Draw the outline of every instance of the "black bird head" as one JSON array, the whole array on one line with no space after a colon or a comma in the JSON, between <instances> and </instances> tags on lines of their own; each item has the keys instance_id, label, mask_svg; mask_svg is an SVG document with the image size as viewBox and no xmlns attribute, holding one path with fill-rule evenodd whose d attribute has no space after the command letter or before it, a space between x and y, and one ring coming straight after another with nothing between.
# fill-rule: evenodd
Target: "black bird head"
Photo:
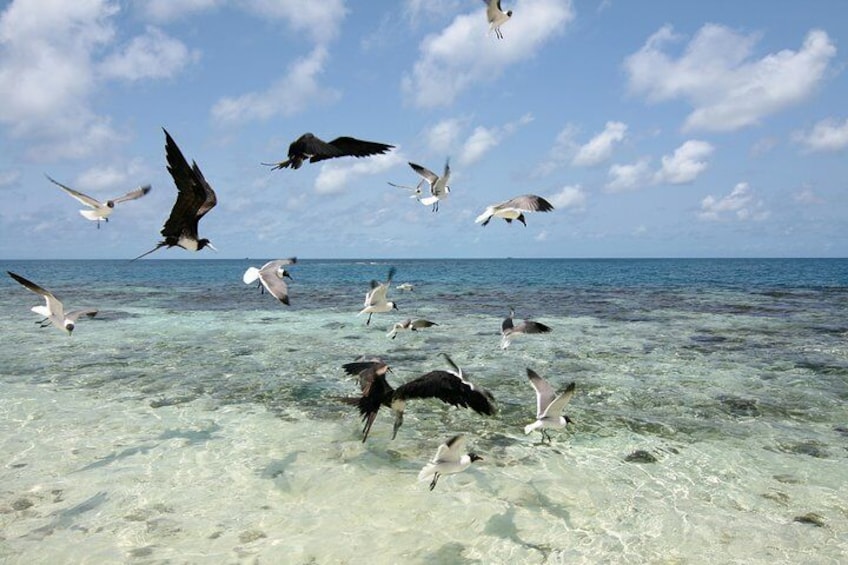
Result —
<instances>
[{"instance_id":1,"label":"black bird head","mask_svg":"<svg viewBox=\"0 0 848 565\"><path fill-rule=\"evenodd\" d=\"M510 10L506 12L506 15L509 17L511 17L513 13L513 12L514 11Z\"/></svg>"},{"instance_id":2,"label":"black bird head","mask_svg":"<svg viewBox=\"0 0 848 565\"><path fill-rule=\"evenodd\" d=\"M471 452L468 454L472 463L476 461L484 459L483 458L475 453Z\"/></svg>"},{"instance_id":3,"label":"black bird head","mask_svg":"<svg viewBox=\"0 0 848 565\"><path fill-rule=\"evenodd\" d=\"M202 238L198 240L198 244L197 249L198 251L204 248L204 247L208 247L213 250L217 251L217 249L212 245L210 240L206 238Z\"/></svg>"},{"instance_id":4,"label":"black bird head","mask_svg":"<svg viewBox=\"0 0 848 565\"><path fill-rule=\"evenodd\" d=\"M71 335L75 327L74 323L71 322L67 322L64 327L70 336Z\"/></svg>"},{"instance_id":5,"label":"black bird head","mask_svg":"<svg viewBox=\"0 0 848 565\"><path fill-rule=\"evenodd\" d=\"M392 308L399 311L398 304L395 302L392 303Z\"/></svg>"}]
</instances>

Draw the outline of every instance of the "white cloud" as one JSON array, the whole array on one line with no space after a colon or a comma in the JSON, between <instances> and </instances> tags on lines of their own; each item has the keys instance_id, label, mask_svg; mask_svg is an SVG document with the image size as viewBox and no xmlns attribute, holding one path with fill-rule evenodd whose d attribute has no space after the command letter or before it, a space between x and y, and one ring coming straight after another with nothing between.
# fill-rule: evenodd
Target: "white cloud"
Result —
<instances>
[{"instance_id":1,"label":"white cloud","mask_svg":"<svg viewBox=\"0 0 848 565\"><path fill-rule=\"evenodd\" d=\"M821 204L825 201L815 193L812 188L808 187L802 187L802 189L793 196L794 200L802 204L812 205L815 204Z\"/></svg>"},{"instance_id":2,"label":"white cloud","mask_svg":"<svg viewBox=\"0 0 848 565\"><path fill-rule=\"evenodd\" d=\"M691 182L707 168L709 164L704 160L713 153L714 147L709 143L698 140L688 140L675 150L672 155L663 156L661 168L655 175L655 183L683 184Z\"/></svg>"},{"instance_id":3,"label":"white cloud","mask_svg":"<svg viewBox=\"0 0 848 565\"><path fill-rule=\"evenodd\" d=\"M572 124L568 124L558 133L553 146L549 152L547 158L537 167L536 176L541 176L549 174L564 164L579 146L574 140L578 130L576 126Z\"/></svg>"},{"instance_id":4,"label":"white cloud","mask_svg":"<svg viewBox=\"0 0 848 565\"><path fill-rule=\"evenodd\" d=\"M314 1L292 0L243 0L240 4L250 11L265 18L281 19L285 21L293 30L310 34L315 42L326 42L337 36L342 22L347 13L344 0L326 0Z\"/></svg>"},{"instance_id":5,"label":"white cloud","mask_svg":"<svg viewBox=\"0 0 848 565\"><path fill-rule=\"evenodd\" d=\"M333 194L341 192L349 182L358 177L367 176L383 172L397 165L405 162L405 158L397 149L384 154L380 154L360 160L356 160L351 163L345 162L335 162L331 161L323 164L319 173L316 178L314 187L316 192L322 194Z\"/></svg>"},{"instance_id":6,"label":"white cloud","mask_svg":"<svg viewBox=\"0 0 848 565\"><path fill-rule=\"evenodd\" d=\"M157 21L169 21L193 14L199 12L211 9L224 4L224 0L137 0L136 3L145 15L150 18Z\"/></svg>"},{"instance_id":7,"label":"white cloud","mask_svg":"<svg viewBox=\"0 0 848 565\"><path fill-rule=\"evenodd\" d=\"M517 120L506 124L500 127L493 127L489 128L478 126L466 140L460 150L458 159L460 163L466 165L474 163L483 157L486 153L499 144L521 126L531 122L533 118L531 114L526 114Z\"/></svg>"},{"instance_id":8,"label":"white cloud","mask_svg":"<svg viewBox=\"0 0 848 565\"><path fill-rule=\"evenodd\" d=\"M612 179L605 185L605 189L610 192L620 192L637 189L646 184L649 184L652 178L650 171L650 158L643 158L632 164L613 164L608 171L608 176Z\"/></svg>"},{"instance_id":9,"label":"white cloud","mask_svg":"<svg viewBox=\"0 0 848 565\"><path fill-rule=\"evenodd\" d=\"M133 81L148 78L167 78L175 75L188 64L199 60L201 54L196 50L190 50L180 41L170 37L155 27L148 27L144 34L134 37L120 53L115 53L106 58L99 67L104 76L119 78Z\"/></svg>"},{"instance_id":10,"label":"white cloud","mask_svg":"<svg viewBox=\"0 0 848 565\"><path fill-rule=\"evenodd\" d=\"M734 217L740 221L753 220L762 220L768 217L769 213L763 209L763 204L761 200L756 200L754 195L748 183L740 181L729 194L719 199L710 194L702 200L699 216L702 220L719 221Z\"/></svg>"},{"instance_id":11,"label":"white cloud","mask_svg":"<svg viewBox=\"0 0 848 565\"><path fill-rule=\"evenodd\" d=\"M464 126L464 120L456 118L450 118L439 122L425 133L425 137L428 145L431 150L438 153L446 153L451 151L451 149L456 143Z\"/></svg>"},{"instance_id":12,"label":"white cloud","mask_svg":"<svg viewBox=\"0 0 848 565\"><path fill-rule=\"evenodd\" d=\"M338 99L340 95L337 91L319 85L317 78L323 72L328 50L322 46L317 46L307 57L297 60L290 66L288 74L275 82L267 91L247 93L236 98L223 98L214 104L211 112L214 119L223 123L237 123L247 120L266 120L278 115L289 116L296 114L315 104L329 103Z\"/></svg>"},{"instance_id":13,"label":"white cloud","mask_svg":"<svg viewBox=\"0 0 848 565\"><path fill-rule=\"evenodd\" d=\"M88 169L79 175L75 182L76 187L83 192L105 190L119 190L128 191L147 182L141 175L148 176L152 173L145 168L141 159L134 159L120 166L112 164L104 166L96 166Z\"/></svg>"},{"instance_id":14,"label":"white cloud","mask_svg":"<svg viewBox=\"0 0 848 565\"><path fill-rule=\"evenodd\" d=\"M588 167L597 165L607 160L611 157L615 144L619 143L625 139L627 129L627 125L621 122L613 122L611 121L606 123L604 130L595 136L588 142L579 148L571 163L576 166L584 166Z\"/></svg>"},{"instance_id":15,"label":"white cloud","mask_svg":"<svg viewBox=\"0 0 848 565\"><path fill-rule=\"evenodd\" d=\"M836 151L843 149L848 146L848 119L841 123L837 120L830 118L817 122L810 132L796 132L794 136L794 140L804 145L807 151L813 152Z\"/></svg>"},{"instance_id":16,"label":"white cloud","mask_svg":"<svg viewBox=\"0 0 848 565\"><path fill-rule=\"evenodd\" d=\"M503 28L507 38L501 42L486 35L488 27L483 6L469 13L456 16L451 24L437 34L427 35L420 45L420 58L414 65L412 73L402 79L402 89L415 106L423 107L449 106L458 95L475 83L492 80L501 75L508 67L531 57L548 41L562 31L575 16L570 0L527 0L521 3L521 17L512 18Z\"/></svg>"},{"instance_id":17,"label":"white cloud","mask_svg":"<svg viewBox=\"0 0 848 565\"><path fill-rule=\"evenodd\" d=\"M548 197L547 200L557 209L563 209L584 210L587 198L585 192L579 184L572 186L565 186L558 192Z\"/></svg>"},{"instance_id":18,"label":"white cloud","mask_svg":"<svg viewBox=\"0 0 848 565\"><path fill-rule=\"evenodd\" d=\"M624 66L629 78L629 87L632 92L645 95L652 102L679 99L685 99L693 108L684 125L686 130L730 131L758 123L765 117L807 99L822 81L829 63L837 50L825 31L811 29L799 51L785 50L753 59L753 48L759 39L758 35L743 35L721 25L705 24L677 59L664 52L668 44L679 40L670 26L665 26L651 36L640 50L625 59Z\"/></svg>"}]
</instances>

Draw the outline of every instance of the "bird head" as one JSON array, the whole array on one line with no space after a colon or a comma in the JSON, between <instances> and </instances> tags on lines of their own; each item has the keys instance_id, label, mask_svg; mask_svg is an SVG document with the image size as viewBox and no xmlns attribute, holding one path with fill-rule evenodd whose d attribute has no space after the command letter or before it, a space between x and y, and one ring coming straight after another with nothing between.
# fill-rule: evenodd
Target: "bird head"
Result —
<instances>
[{"instance_id":1,"label":"bird head","mask_svg":"<svg viewBox=\"0 0 848 565\"><path fill-rule=\"evenodd\" d=\"M483 458L475 453L472 452L468 454L471 461L472 462L479 461L477 460L482 460Z\"/></svg>"},{"instance_id":2,"label":"bird head","mask_svg":"<svg viewBox=\"0 0 848 565\"><path fill-rule=\"evenodd\" d=\"M572 424L573 426L574 422L573 421L569 416L565 415L564 418L566 424Z\"/></svg>"},{"instance_id":3,"label":"bird head","mask_svg":"<svg viewBox=\"0 0 848 565\"><path fill-rule=\"evenodd\" d=\"M75 326L73 322L68 321L64 324L64 328L67 332L69 336L72 335L73 329L74 331Z\"/></svg>"},{"instance_id":4,"label":"bird head","mask_svg":"<svg viewBox=\"0 0 848 565\"><path fill-rule=\"evenodd\" d=\"M112 207L113 209L115 205L114 201L110 200L109 199L106 203L106 206L111 209Z\"/></svg>"},{"instance_id":5,"label":"bird head","mask_svg":"<svg viewBox=\"0 0 848 565\"><path fill-rule=\"evenodd\" d=\"M513 13L513 11L512 10L508 10L506 13L507 17L508 17L512 18L511 17Z\"/></svg>"},{"instance_id":6,"label":"bird head","mask_svg":"<svg viewBox=\"0 0 848 565\"><path fill-rule=\"evenodd\" d=\"M394 309L399 311L398 304L395 302L391 302L393 310Z\"/></svg>"},{"instance_id":7,"label":"bird head","mask_svg":"<svg viewBox=\"0 0 848 565\"><path fill-rule=\"evenodd\" d=\"M279 278L281 278L281 279L285 277L291 279L289 280L293 280L293 279L290 274L286 269L282 268L280 268L277 273Z\"/></svg>"}]
</instances>

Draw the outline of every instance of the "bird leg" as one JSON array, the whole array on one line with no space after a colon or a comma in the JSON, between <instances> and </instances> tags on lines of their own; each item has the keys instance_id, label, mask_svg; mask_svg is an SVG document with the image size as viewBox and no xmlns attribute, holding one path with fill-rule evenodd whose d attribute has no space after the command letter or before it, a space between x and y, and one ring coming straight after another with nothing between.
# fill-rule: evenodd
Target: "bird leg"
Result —
<instances>
[{"instance_id":1,"label":"bird leg","mask_svg":"<svg viewBox=\"0 0 848 565\"><path fill-rule=\"evenodd\" d=\"M42 328L46 327L50 325L49 318L44 318L44 319L34 322L37 324Z\"/></svg>"},{"instance_id":2,"label":"bird leg","mask_svg":"<svg viewBox=\"0 0 848 565\"><path fill-rule=\"evenodd\" d=\"M367 318L366 324L367 326L370 325L370 321L373 313L369 313L368 320Z\"/></svg>"},{"instance_id":3,"label":"bird leg","mask_svg":"<svg viewBox=\"0 0 848 565\"><path fill-rule=\"evenodd\" d=\"M432 481L429 486L429 490L432 491L435 487L437 483L437 481L440 475L439 473L435 473Z\"/></svg>"},{"instance_id":4,"label":"bird leg","mask_svg":"<svg viewBox=\"0 0 848 565\"><path fill-rule=\"evenodd\" d=\"M543 428L540 430L543 438L542 443L543 441L543 444L546 439L549 444L552 444L552 439L548 432Z\"/></svg>"}]
</instances>

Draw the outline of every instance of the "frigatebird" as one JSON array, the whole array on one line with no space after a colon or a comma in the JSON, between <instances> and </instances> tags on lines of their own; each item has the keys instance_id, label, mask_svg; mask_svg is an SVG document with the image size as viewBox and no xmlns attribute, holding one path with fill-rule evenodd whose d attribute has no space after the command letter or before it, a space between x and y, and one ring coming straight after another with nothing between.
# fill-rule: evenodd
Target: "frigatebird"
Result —
<instances>
[{"instance_id":1,"label":"frigatebird","mask_svg":"<svg viewBox=\"0 0 848 565\"><path fill-rule=\"evenodd\" d=\"M336 138L329 142L325 142L311 133L305 133L289 145L287 159L277 163L261 163L267 166L271 166L273 170L288 168L296 169L300 168L304 161L308 159L312 163L333 158L352 156L357 158L386 153L395 146L377 142L367 141L345 136Z\"/></svg>"}]
</instances>

